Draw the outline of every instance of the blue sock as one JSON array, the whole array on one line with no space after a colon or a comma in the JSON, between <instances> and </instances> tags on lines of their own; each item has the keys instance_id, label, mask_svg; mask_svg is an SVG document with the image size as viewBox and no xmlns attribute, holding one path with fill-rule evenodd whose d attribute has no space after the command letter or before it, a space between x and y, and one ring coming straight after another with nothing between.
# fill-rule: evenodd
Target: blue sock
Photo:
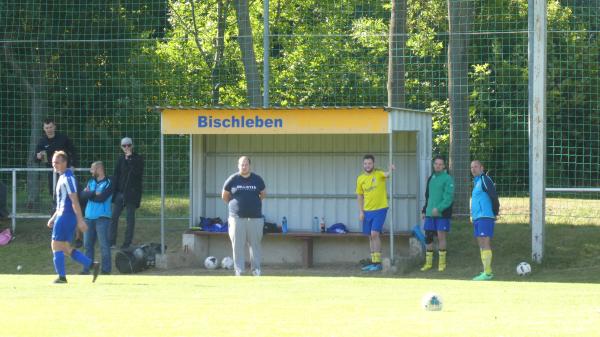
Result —
<instances>
[{"instance_id":1,"label":"blue sock","mask_svg":"<svg viewBox=\"0 0 600 337\"><path fill-rule=\"evenodd\" d=\"M64 277L66 276L65 265L64 253L61 251L52 252L54 257L53 260L56 272L60 277Z\"/></svg>"},{"instance_id":2,"label":"blue sock","mask_svg":"<svg viewBox=\"0 0 600 337\"><path fill-rule=\"evenodd\" d=\"M73 249L71 253L71 258L75 261L83 265L84 267L89 268L93 262L93 261L82 253L75 249Z\"/></svg>"}]
</instances>

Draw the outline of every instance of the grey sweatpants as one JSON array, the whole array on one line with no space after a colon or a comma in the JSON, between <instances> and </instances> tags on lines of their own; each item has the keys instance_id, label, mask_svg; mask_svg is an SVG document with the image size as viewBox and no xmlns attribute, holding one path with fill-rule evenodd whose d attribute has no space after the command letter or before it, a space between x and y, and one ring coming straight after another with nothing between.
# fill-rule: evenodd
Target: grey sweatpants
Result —
<instances>
[{"instance_id":1,"label":"grey sweatpants","mask_svg":"<svg viewBox=\"0 0 600 337\"><path fill-rule=\"evenodd\" d=\"M228 217L228 232L232 243L233 257L235 267L235 271L240 274L244 272L245 266L245 249L247 243L249 248L251 263L251 270L260 270L260 266L262 255L261 242L263 234L264 218L248 218Z\"/></svg>"}]
</instances>

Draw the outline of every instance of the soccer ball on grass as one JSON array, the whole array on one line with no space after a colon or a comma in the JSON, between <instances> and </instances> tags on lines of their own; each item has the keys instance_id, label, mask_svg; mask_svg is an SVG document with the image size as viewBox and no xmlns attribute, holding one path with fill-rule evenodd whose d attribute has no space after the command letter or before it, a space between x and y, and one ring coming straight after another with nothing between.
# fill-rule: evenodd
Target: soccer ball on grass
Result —
<instances>
[{"instance_id":1,"label":"soccer ball on grass","mask_svg":"<svg viewBox=\"0 0 600 337\"><path fill-rule=\"evenodd\" d=\"M216 257L212 256L210 256L205 259L204 264L205 268L211 270L217 269L219 265L219 263Z\"/></svg>"},{"instance_id":2,"label":"soccer ball on grass","mask_svg":"<svg viewBox=\"0 0 600 337\"><path fill-rule=\"evenodd\" d=\"M425 294L422 299L422 307L427 311L438 311L442 310L443 305L441 296L432 292Z\"/></svg>"},{"instance_id":3,"label":"soccer ball on grass","mask_svg":"<svg viewBox=\"0 0 600 337\"><path fill-rule=\"evenodd\" d=\"M530 274L532 270L530 264L526 262L522 262L517 265L516 270L517 274L521 276L525 276Z\"/></svg>"},{"instance_id":4,"label":"soccer ball on grass","mask_svg":"<svg viewBox=\"0 0 600 337\"><path fill-rule=\"evenodd\" d=\"M229 269L233 269L234 263L233 259L230 257L224 257L221 262L221 268L231 270Z\"/></svg>"}]
</instances>

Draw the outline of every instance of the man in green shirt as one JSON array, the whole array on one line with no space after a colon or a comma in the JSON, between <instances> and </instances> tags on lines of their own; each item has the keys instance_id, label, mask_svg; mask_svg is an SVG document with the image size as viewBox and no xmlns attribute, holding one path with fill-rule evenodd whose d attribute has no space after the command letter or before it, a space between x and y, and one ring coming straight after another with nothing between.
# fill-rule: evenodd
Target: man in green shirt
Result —
<instances>
[{"instance_id":1,"label":"man in green shirt","mask_svg":"<svg viewBox=\"0 0 600 337\"><path fill-rule=\"evenodd\" d=\"M426 202L422 210L422 215L424 222L426 249L426 261L420 271L426 271L432 268L433 262L433 245L434 237L438 237L438 248L439 258L438 271L444 271L446 267L446 242L447 234L450 230L450 220L452 213L452 209L454 189L454 183L453 179L448 173L445 168L445 159L440 156L436 156L433 162L434 173L429 177L425 196Z\"/></svg>"}]
</instances>

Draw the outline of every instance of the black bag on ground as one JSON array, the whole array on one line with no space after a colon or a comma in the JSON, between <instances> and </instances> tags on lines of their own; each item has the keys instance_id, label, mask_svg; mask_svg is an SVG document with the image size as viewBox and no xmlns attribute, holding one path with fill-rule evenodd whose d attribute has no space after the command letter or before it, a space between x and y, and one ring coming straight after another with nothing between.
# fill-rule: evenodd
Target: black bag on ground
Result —
<instances>
[{"instance_id":1,"label":"black bag on ground","mask_svg":"<svg viewBox=\"0 0 600 337\"><path fill-rule=\"evenodd\" d=\"M117 252L115 256L115 264L120 273L126 274L137 273L155 266L156 255L161 252L160 244L156 243L151 243L138 246L132 246L126 249L122 249Z\"/></svg>"}]
</instances>

